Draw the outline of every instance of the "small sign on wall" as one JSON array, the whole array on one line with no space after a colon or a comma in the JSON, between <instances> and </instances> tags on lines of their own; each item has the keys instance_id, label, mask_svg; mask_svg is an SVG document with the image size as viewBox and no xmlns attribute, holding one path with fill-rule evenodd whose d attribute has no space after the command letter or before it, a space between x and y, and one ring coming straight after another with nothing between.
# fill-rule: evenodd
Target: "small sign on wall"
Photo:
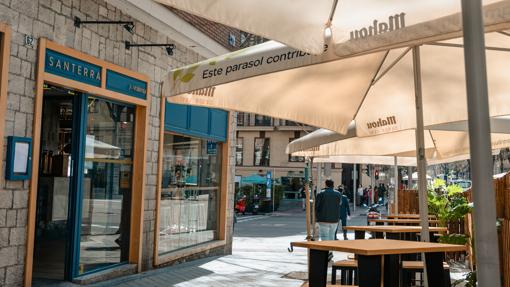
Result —
<instances>
[{"instance_id":1,"label":"small sign on wall","mask_svg":"<svg viewBox=\"0 0 510 287\"><path fill-rule=\"evenodd\" d=\"M217 153L217 143L213 141L207 141L207 154L210 155L216 155Z\"/></svg>"},{"instance_id":2,"label":"small sign on wall","mask_svg":"<svg viewBox=\"0 0 510 287\"><path fill-rule=\"evenodd\" d=\"M7 152L6 173L5 177L9 180L24 180L29 179L31 175L32 147L32 139L25 137L19 137L9 136L7 139Z\"/></svg>"}]
</instances>

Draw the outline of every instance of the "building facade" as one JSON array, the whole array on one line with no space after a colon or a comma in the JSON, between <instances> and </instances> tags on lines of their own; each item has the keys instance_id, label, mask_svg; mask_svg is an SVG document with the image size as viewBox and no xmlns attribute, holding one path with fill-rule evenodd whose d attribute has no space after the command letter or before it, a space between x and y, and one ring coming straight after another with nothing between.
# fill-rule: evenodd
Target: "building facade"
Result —
<instances>
[{"instance_id":1,"label":"building facade","mask_svg":"<svg viewBox=\"0 0 510 287\"><path fill-rule=\"evenodd\" d=\"M234 190L235 114L219 110L170 105L161 96L160 83L170 69L196 62L204 58L227 52L226 48L167 9L150 1L84 0L0 0L0 136L3 160L0 184L0 286L28 286L40 279L66 280L83 284L214 254L231 253L233 194ZM132 44L175 44L174 48L126 46L126 40ZM79 21L126 21L121 24L104 24L88 23Z\"/></svg>"},{"instance_id":2,"label":"building facade","mask_svg":"<svg viewBox=\"0 0 510 287\"><path fill-rule=\"evenodd\" d=\"M285 153L286 147L290 142L307 134L316 128L301 124L295 122L258 115L245 113L237 113L237 126L235 160L236 162L236 183L242 183L243 178L255 175L265 176L269 171L277 185L281 185L283 190L282 198L291 199L297 199L304 177L305 157L294 157ZM322 174L323 178L332 178L337 184L341 184L341 164L327 164ZM314 168L314 178L316 178L316 168Z\"/></svg>"}]
</instances>

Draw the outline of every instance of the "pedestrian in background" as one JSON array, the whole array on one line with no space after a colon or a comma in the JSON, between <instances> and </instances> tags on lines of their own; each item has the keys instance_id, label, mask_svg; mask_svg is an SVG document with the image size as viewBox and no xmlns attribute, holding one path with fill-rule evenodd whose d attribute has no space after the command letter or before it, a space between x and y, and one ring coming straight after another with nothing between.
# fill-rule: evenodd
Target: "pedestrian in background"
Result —
<instances>
[{"instance_id":1,"label":"pedestrian in background","mask_svg":"<svg viewBox=\"0 0 510 287\"><path fill-rule=\"evenodd\" d=\"M386 192L386 188L384 184L385 183L381 183L378 192L379 190L379 197L380 197L382 202L380 202L384 204L385 196Z\"/></svg>"},{"instance_id":2,"label":"pedestrian in background","mask_svg":"<svg viewBox=\"0 0 510 287\"><path fill-rule=\"evenodd\" d=\"M302 210L305 211L306 209L306 197L305 186L303 186L302 188L301 186L300 192L300 196L302 200Z\"/></svg>"},{"instance_id":3,"label":"pedestrian in background","mask_svg":"<svg viewBox=\"0 0 510 287\"><path fill-rule=\"evenodd\" d=\"M338 189L338 191L341 195L341 199L339 209L339 223L335 232L335 240L337 240L337 233L340 226L339 225L341 224L344 240L348 240L347 235L347 230L344 229L345 226L347 226L347 221L350 220L350 211L349 200L347 196L345 195L345 191L341 185Z\"/></svg>"},{"instance_id":4,"label":"pedestrian in background","mask_svg":"<svg viewBox=\"0 0 510 287\"><path fill-rule=\"evenodd\" d=\"M331 180L326 180L325 183L326 187L325 190L317 194L316 199L316 204L315 211L317 224L319 228L319 232L320 240L334 240L340 216L340 205L342 200L342 196L339 192L334 190L334 182Z\"/></svg>"},{"instance_id":5,"label":"pedestrian in background","mask_svg":"<svg viewBox=\"0 0 510 287\"><path fill-rule=\"evenodd\" d=\"M359 184L357 191L357 200L356 200L359 206L362 206L363 202L362 202L363 200L364 190L362 186L362 184Z\"/></svg>"}]
</instances>

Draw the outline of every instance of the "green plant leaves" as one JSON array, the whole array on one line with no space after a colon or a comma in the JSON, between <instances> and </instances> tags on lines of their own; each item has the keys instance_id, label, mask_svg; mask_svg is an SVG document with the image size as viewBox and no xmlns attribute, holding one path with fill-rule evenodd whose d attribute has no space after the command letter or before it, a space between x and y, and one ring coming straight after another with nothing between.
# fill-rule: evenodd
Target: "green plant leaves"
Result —
<instances>
[{"instance_id":1,"label":"green plant leaves","mask_svg":"<svg viewBox=\"0 0 510 287\"><path fill-rule=\"evenodd\" d=\"M444 235L439 238L438 240L440 243L449 244L465 245L469 243L470 242L469 237L468 237L464 234L447 234L449 235Z\"/></svg>"},{"instance_id":2,"label":"green plant leaves","mask_svg":"<svg viewBox=\"0 0 510 287\"><path fill-rule=\"evenodd\" d=\"M446 226L448 221L455 221L461 219L467 214L472 211L472 207L464 196L462 187L458 185L452 185L446 186L445 181L440 179L435 179L433 185L428 187L428 199L429 213L436 215L442 226Z\"/></svg>"}]
</instances>

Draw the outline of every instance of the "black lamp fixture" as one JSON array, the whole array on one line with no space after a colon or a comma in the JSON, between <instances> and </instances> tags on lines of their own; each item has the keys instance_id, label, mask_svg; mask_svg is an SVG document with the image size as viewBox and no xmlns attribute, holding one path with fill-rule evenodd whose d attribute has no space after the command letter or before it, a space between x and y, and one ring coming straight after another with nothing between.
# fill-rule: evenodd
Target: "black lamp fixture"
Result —
<instances>
[{"instance_id":1,"label":"black lamp fixture","mask_svg":"<svg viewBox=\"0 0 510 287\"><path fill-rule=\"evenodd\" d=\"M165 47L165 49L167 53L169 56L173 56L173 50L175 49L175 45L173 44L134 44L128 41L125 41L125 48L129 51L131 47Z\"/></svg>"},{"instance_id":2,"label":"black lamp fixture","mask_svg":"<svg viewBox=\"0 0 510 287\"><path fill-rule=\"evenodd\" d=\"M74 26L78 28L80 28L82 24L112 24L121 25L123 26L125 30L132 34L134 33L134 22L132 21L83 21L78 17L74 16Z\"/></svg>"}]
</instances>

